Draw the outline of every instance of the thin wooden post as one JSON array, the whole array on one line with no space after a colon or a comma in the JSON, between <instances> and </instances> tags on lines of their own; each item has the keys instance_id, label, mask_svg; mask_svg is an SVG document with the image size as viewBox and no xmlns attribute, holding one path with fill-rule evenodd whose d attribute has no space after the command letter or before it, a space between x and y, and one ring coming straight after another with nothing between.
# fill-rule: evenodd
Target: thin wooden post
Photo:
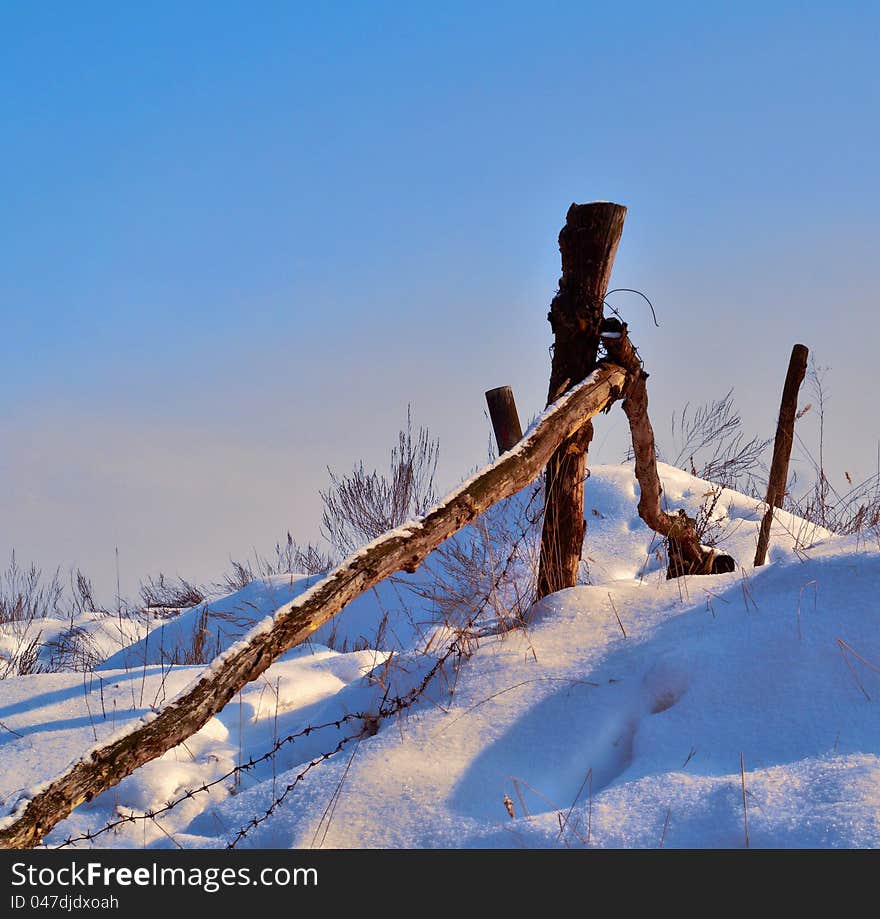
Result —
<instances>
[{"instance_id":1,"label":"thin wooden post","mask_svg":"<svg viewBox=\"0 0 880 919\"><path fill-rule=\"evenodd\" d=\"M485 395L496 440L499 456L511 448L522 439L522 430L512 389L508 386L503 386L486 391Z\"/></svg>"},{"instance_id":2,"label":"thin wooden post","mask_svg":"<svg viewBox=\"0 0 880 919\"><path fill-rule=\"evenodd\" d=\"M554 343L548 399L549 405L569 388L583 380L596 366L604 300L626 213L624 206L606 201L580 205L572 203L559 236L562 267L559 289L551 304L548 316L554 335ZM593 434L592 424L588 424L558 448L546 468L545 506L537 590L538 598L576 584L585 531L584 510L584 486L587 450Z\"/></svg>"},{"instance_id":3,"label":"thin wooden post","mask_svg":"<svg viewBox=\"0 0 880 919\"><path fill-rule=\"evenodd\" d=\"M789 464L793 441L794 426L797 409L798 393L806 372L808 353L807 347L801 344L794 344L784 385L778 420L766 498L767 508L761 524L754 563L757 568L765 563L774 508L782 506L786 490Z\"/></svg>"}]
</instances>

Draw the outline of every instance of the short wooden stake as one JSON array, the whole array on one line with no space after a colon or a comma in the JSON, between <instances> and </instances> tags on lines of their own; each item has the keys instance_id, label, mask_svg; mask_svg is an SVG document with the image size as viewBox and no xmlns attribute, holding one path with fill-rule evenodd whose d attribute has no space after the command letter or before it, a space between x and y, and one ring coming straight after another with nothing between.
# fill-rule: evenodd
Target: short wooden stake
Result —
<instances>
[{"instance_id":1,"label":"short wooden stake","mask_svg":"<svg viewBox=\"0 0 880 919\"><path fill-rule=\"evenodd\" d=\"M509 450L522 439L522 430L512 389L508 386L503 386L486 391L485 395L498 449L499 456Z\"/></svg>"},{"instance_id":2,"label":"short wooden stake","mask_svg":"<svg viewBox=\"0 0 880 919\"><path fill-rule=\"evenodd\" d=\"M794 344L784 385L775 439L766 499L767 509L761 523L754 564L757 568L765 563L774 508L782 506L786 490L789 463L792 447L798 395L800 387L806 372L808 353L807 347L801 344Z\"/></svg>"}]
</instances>

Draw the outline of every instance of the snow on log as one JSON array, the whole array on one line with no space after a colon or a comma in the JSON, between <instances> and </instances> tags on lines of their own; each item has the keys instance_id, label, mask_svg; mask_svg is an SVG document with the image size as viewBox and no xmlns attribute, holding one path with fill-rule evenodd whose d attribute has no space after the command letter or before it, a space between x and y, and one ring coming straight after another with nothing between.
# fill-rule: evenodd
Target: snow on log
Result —
<instances>
[{"instance_id":1,"label":"snow on log","mask_svg":"<svg viewBox=\"0 0 880 919\"><path fill-rule=\"evenodd\" d=\"M356 597L398 570L413 571L434 548L497 502L518 492L538 475L559 446L622 394L628 374L616 364L603 364L544 411L529 434L519 444L457 488L422 517L385 534L355 553L309 590L275 612L270 621L258 624L244 639L217 657L191 685L163 708L146 716L135 728L88 752L59 776L29 791L10 815L0 820L0 848L25 848L38 845L55 824L67 817L80 803L90 800L140 767L181 743L205 725L241 688L264 672L281 654L298 645Z\"/></svg>"}]
</instances>

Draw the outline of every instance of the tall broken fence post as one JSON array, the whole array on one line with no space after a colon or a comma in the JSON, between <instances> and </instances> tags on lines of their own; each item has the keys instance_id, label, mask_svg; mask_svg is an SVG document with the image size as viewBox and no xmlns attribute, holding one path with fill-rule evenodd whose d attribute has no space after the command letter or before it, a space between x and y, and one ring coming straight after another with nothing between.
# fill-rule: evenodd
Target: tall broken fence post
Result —
<instances>
[{"instance_id":1,"label":"tall broken fence post","mask_svg":"<svg viewBox=\"0 0 880 919\"><path fill-rule=\"evenodd\" d=\"M755 567L765 564L771 527L775 508L781 508L786 491L789 463L792 448L799 390L805 376L809 351L804 344L795 344L792 349L783 391L778 419L766 498L767 509L761 523L754 563Z\"/></svg>"},{"instance_id":2,"label":"tall broken fence post","mask_svg":"<svg viewBox=\"0 0 880 919\"><path fill-rule=\"evenodd\" d=\"M548 317L554 336L548 403L552 403L568 389L582 381L596 366L605 296L626 213L624 206L606 201L570 206L559 239L562 267L559 289L552 301ZM584 487L587 451L593 433L592 424L588 424L558 447L546 468L544 521L542 532L537 592L539 599L555 591L576 586L585 530L584 511Z\"/></svg>"}]
</instances>

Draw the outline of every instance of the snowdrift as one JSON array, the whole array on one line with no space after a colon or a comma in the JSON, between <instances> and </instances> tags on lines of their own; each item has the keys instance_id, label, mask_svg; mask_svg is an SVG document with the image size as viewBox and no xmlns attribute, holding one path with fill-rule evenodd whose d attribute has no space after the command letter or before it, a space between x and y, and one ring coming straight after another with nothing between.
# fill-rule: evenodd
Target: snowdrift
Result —
<instances>
[{"instance_id":1,"label":"snowdrift","mask_svg":"<svg viewBox=\"0 0 880 919\"><path fill-rule=\"evenodd\" d=\"M586 484L586 566L590 584L554 594L533 609L527 630L485 635L455 678L453 695L446 682L396 721L382 721L375 734L344 743L351 713L373 709L393 686L416 684L431 660L417 651L432 631L432 604L408 591L424 572L364 595L305 646L288 653L195 736L78 810L51 832L49 846L100 828L120 815L145 813L184 795L184 801L155 819L126 824L77 845L184 847L246 846L267 847L632 847L842 846L880 846L880 638L876 598L880 587L880 547L862 538L840 538L782 512L774 524L768 565L750 569L762 507L753 499L725 490L714 507L719 545L742 566L730 574L666 581L657 541L636 516L636 484L629 466L594 467ZM102 665L91 673L43 674L0 681L0 821L8 820L23 795L96 744L175 695L201 668L169 664L167 650L190 635L203 608L196 608L127 640L116 633ZM223 648L307 585L310 579L301 576L263 580L208 606L210 630ZM660 466L668 504L695 514L711 486L676 469ZM220 777L294 733L300 736L254 767L226 780ZM186 791L213 782L211 789L185 798Z\"/></svg>"}]
</instances>

